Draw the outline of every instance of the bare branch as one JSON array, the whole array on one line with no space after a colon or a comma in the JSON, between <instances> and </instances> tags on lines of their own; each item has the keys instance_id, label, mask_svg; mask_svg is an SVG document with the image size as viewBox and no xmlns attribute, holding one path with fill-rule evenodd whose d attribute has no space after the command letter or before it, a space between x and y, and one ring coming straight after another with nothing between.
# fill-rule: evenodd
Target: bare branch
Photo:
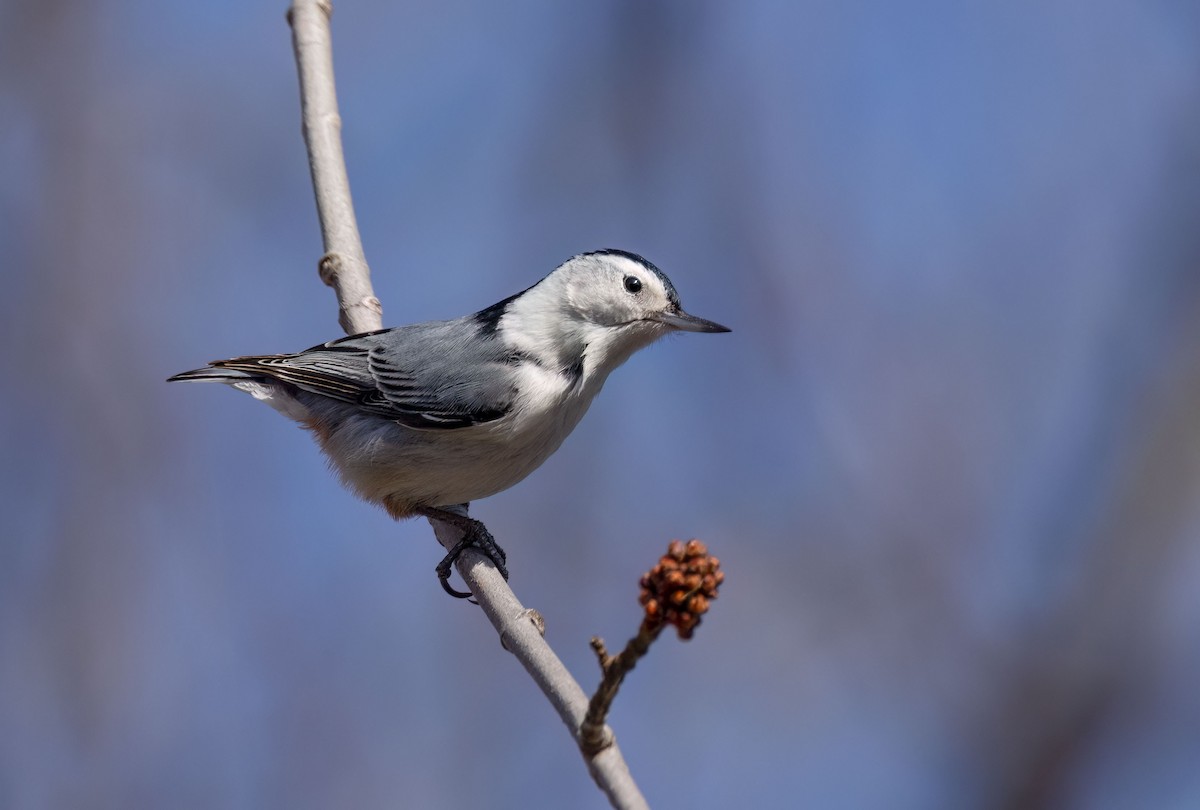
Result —
<instances>
[{"instance_id":1,"label":"bare branch","mask_svg":"<svg viewBox=\"0 0 1200 810\"><path fill-rule=\"evenodd\" d=\"M331 5L320 0L294 0L288 14L300 78L303 126L326 253L319 262L320 277L337 292L342 329L351 334L382 328L382 306L374 294L355 219L341 141L333 71L330 26ZM498 633L505 648L515 655L551 702L577 742L588 704L586 695L544 639L540 615L523 607L489 559L469 549L458 558L457 568ZM614 742L584 759L596 783L618 810L642 810L648 807ZM445 523L429 520L440 543L449 550L462 538L461 532ZM613 739L611 731L604 727L606 742Z\"/></svg>"},{"instance_id":2,"label":"bare branch","mask_svg":"<svg viewBox=\"0 0 1200 810\"><path fill-rule=\"evenodd\" d=\"M331 4L317 0L295 0L288 12L300 81L303 133L308 153L325 251L319 263L319 273L322 280L335 289L339 304L339 323L348 335L382 328L382 306L372 289L370 275L355 218L341 140L341 119L338 111L333 69L330 28Z\"/></svg>"},{"instance_id":3,"label":"bare branch","mask_svg":"<svg viewBox=\"0 0 1200 810\"><path fill-rule=\"evenodd\" d=\"M488 558L475 550L469 548L459 558L455 565L499 635L502 645L517 658L549 700L577 742L588 708L589 699L543 637L544 623L538 613L524 607ZM634 780L609 728L603 725L602 735L608 744L589 754L581 749L593 778L615 808L634 810L648 807ZM460 532L443 523L430 520L439 541L448 551L461 537Z\"/></svg>"}]
</instances>

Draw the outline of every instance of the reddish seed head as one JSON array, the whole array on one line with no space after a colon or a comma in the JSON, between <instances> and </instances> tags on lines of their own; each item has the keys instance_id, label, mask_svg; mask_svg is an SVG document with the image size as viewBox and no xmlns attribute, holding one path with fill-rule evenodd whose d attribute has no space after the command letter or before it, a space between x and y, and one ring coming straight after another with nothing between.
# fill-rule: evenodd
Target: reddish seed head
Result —
<instances>
[{"instance_id":1,"label":"reddish seed head","mask_svg":"<svg viewBox=\"0 0 1200 810\"><path fill-rule=\"evenodd\" d=\"M652 625L669 624L675 626L680 639L690 639L712 601L716 596L725 575L719 569L719 559L708 555L706 545L694 539L685 543L675 540L670 543L667 552L654 567L641 578L641 594L639 600L645 609L645 621Z\"/></svg>"}]
</instances>

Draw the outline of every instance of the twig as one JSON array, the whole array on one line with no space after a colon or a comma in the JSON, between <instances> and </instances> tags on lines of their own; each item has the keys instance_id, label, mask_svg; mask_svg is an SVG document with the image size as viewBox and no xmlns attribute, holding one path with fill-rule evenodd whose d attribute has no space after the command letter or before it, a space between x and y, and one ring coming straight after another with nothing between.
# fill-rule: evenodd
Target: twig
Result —
<instances>
[{"instance_id":1,"label":"twig","mask_svg":"<svg viewBox=\"0 0 1200 810\"><path fill-rule=\"evenodd\" d=\"M349 335L376 330L382 327L382 305L374 294L353 208L341 139L341 119L338 111L333 68L330 28L331 4L318 0L295 0L288 12L300 81L303 134L307 149L325 251L318 265L321 280L335 289L340 310L339 323Z\"/></svg>"},{"instance_id":2,"label":"twig","mask_svg":"<svg viewBox=\"0 0 1200 810\"><path fill-rule=\"evenodd\" d=\"M591 644L597 656L602 672L602 681L589 703L585 717L580 727L579 739L581 748L586 756L593 756L612 744L611 735L606 724L607 715L625 677L636 665L637 661L647 653L651 645L663 628L662 624L643 621L636 636L628 642L624 650L618 656L609 656L604 641L598 637L592 637Z\"/></svg>"},{"instance_id":3,"label":"twig","mask_svg":"<svg viewBox=\"0 0 1200 810\"><path fill-rule=\"evenodd\" d=\"M603 678L590 702L579 732L580 747L586 757L594 755L612 744L611 733L605 724L608 712L625 677L634 668L666 626L674 626L681 640L690 640L724 580L718 559L710 555L702 542L693 538L686 543L677 540L670 542L667 552L652 569L641 578L640 602L644 608L644 615L637 634L618 656L610 656L602 638L593 637L591 645L597 656Z\"/></svg>"},{"instance_id":4,"label":"twig","mask_svg":"<svg viewBox=\"0 0 1200 810\"><path fill-rule=\"evenodd\" d=\"M339 324L350 334L381 328L382 307L371 287L368 268L355 221L342 148L333 74L330 26L331 5L320 0L293 0L288 16L299 71L304 135L309 157L326 254L320 261L320 277L336 291L340 311ZM491 562L483 555L468 549L457 559L457 569L499 634L504 647L518 659L546 695L576 740L588 706L587 697L543 637L540 615L524 607ZM615 742L594 755L585 757L590 773L613 807L622 810L640 810L648 808ZM461 539L461 532L446 524L430 520L438 541L449 550Z\"/></svg>"}]
</instances>

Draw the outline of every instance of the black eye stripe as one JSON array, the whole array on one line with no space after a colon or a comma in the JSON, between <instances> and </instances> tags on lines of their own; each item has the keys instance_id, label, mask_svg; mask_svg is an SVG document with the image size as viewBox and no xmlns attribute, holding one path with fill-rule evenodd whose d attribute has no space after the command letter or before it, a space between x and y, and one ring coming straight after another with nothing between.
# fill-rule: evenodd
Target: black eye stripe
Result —
<instances>
[{"instance_id":1,"label":"black eye stripe","mask_svg":"<svg viewBox=\"0 0 1200 810\"><path fill-rule=\"evenodd\" d=\"M628 292L636 294L642 290L642 284L641 280L634 276L630 275L631 276L625 276L623 283L625 288Z\"/></svg>"}]
</instances>

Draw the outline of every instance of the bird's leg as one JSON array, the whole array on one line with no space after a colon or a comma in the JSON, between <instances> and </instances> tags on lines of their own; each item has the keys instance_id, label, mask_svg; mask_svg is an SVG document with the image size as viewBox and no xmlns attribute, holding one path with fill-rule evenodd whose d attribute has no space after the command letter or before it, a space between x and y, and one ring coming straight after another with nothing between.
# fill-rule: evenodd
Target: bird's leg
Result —
<instances>
[{"instance_id":1,"label":"bird's leg","mask_svg":"<svg viewBox=\"0 0 1200 810\"><path fill-rule=\"evenodd\" d=\"M472 594L455 590L449 583L452 566L467 548L476 548L491 560L506 581L509 575L506 566L506 553L495 541L482 522L450 510L431 507L419 507L414 512L432 520L438 520L462 531L463 536L449 551L436 568L438 578L444 590L449 594L457 598L469 598Z\"/></svg>"}]
</instances>

